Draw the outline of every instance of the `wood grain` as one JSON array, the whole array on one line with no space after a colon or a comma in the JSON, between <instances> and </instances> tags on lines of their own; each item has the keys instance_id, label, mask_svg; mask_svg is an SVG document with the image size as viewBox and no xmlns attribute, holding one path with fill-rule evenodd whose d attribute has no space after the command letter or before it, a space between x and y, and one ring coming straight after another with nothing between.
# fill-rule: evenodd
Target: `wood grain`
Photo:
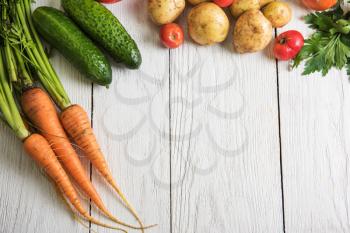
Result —
<instances>
[{"instance_id":1,"label":"wood grain","mask_svg":"<svg viewBox=\"0 0 350 233\"><path fill-rule=\"evenodd\" d=\"M160 45L158 37L159 28L150 21L146 11L146 1L129 0L106 6L115 14L137 42L143 56L143 63L140 70L127 70L122 65L113 63L113 82L109 89L92 85L55 50L51 59L73 102L83 105L93 117L93 124L98 138L114 176L146 224L159 223L158 227L148 231L156 233L222 233L226 232L257 233L309 233L349 232L349 142L350 90L347 76L342 72L332 70L328 76L323 78L316 74L309 77L301 77L302 67L290 73L287 62L279 62L277 67L271 55L271 47L260 53L241 55L232 52L230 37L224 44L204 47L193 44L188 37L181 48L169 51ZM29 233L90 232L71 218L69 212L57 196L52 186L21 149L21 144L4 125L0 123L0 232ZM92 180L110 210L122 219L135 224L135 220L125 209L97 173L93 169ZM292 2L294 20L286 27L277 32L295 28L308 36L309 31L300 18L308 12ZM40 0L35 4L59 7L59 0ZM92 226L101 233L113 231ZM179 23L185 27L186 11ZM108 221L93 210L93 216ZM82 157L88 172L90 164ZM282 162L283 177L281 177L280 162Z\"/></svg>"},{"instance_id":2,"label":"wood grain","mask_svg":"<svg viewBox=\"0 0 350 233\"><path fill-rule=\"evenodd\" d=\"M169 51L159 46L157 28L150 22L146 9L147 1L130 0L107 6L118 18L134 39L136 40L143 57L143 62L140 70L129 70L121 65L113 63L113 82L108 90L102 87L94 86L94 128L112 172L122 189L146 224L159 224L156 228L148 231L153 232L170 233L170 225L169 144L168 137L163 133L168 131L169 126L168 113L169 86L168 81ZM137 223L120 204L118 200L94 171L93 180L110 210L122 219L135 224ZM98 228L98 232L110 232L109 230Z\"/></svg>"},{"instance_id":3,"label":"wood grain","mask_svg":"<svg viewBox=\"0 0 350 233\"><path fill-rule=\"evenodd\" d=\"M350 231L348 210L349 206L349 175L348 171L349 155L349 134L348 129L350 125L349 81L345 73L333 70L324 78L319 74L307 76L301 76L303 66L296 70L289 71L287 62L279 62L279 84L281 119L281 133L283 168L283 178L284 188L286 232L301 233L313 232L324 233L332 232L337 233ZM296 29L302 32L306 38L311 31L307 29L301 18L308 13L298 5L292 5L294 12L294 19L287 27L277 31L281 32L290 29Z\"/></svg>"},{"instance_id":4,"label":"wood grain","mask_svg":"<svg viewBox=\"0 0 350 233\"><path fill-rule=\"evenodd\" d=\"M203 47L194 44L188 38L183 47L171 51L170 63L171 81L171 137L172 205L172 227L174 233L206 232L210 233L229 232L283 232L281 188L280 183L278 121L276 82L277 77L275 62L269 54L260 53L240 55L232 51L231 35L224 44ZM185 16L179 21L185 26Z\"/></svg>"},{"instance_id":5,"label":"wood grain","mask_svg":"<svg viewBox=\"0 0 350 233\"><path fill-rule=\"evenodd\" d=\"M0 129L0 181L0 232L13 233L35 232L39 233L44 232L56 233L69 232L89 232L89 229L83 227L74 220L52 185L45 176L43 171L40 171L32 160L22 151L22 144L13 135L11 131L1 124ZM74 68L58 53L54 52L51 61L56 70L73 102L80 103L90 113L91 97L91 84L85 81L78 71ZM38 0L35 6L46 5L59 7L59 1Z\"/></svg>"}]
</instances>

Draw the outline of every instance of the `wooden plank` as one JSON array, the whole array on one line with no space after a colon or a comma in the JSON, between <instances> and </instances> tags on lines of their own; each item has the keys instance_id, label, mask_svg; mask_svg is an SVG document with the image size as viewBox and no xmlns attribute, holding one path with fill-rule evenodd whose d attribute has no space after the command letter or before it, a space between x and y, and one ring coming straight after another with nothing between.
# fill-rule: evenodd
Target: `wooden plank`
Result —
<instances>
[{"instance_id":1,"label":"wooden plank","mask_svg":"<svg viewBox=\"0 0 350 233\"><path fill-rule=\"evenodd\" d=\"M350 110L349 96L350 94L348 78L345 73L333 70L325 77L315 74L305 77L301 75L303 66L290 73L287 62L279 62L279 82L281 121L283 176L284 187L286 232L301 233L311 232L326 233L348 232L350 230L348 213L349 203L349 176L348 172L349 152L349 135L348 130L350 122L349 118ZM293 21L285 28L277 31L281 32L290 29L300 30L306 38L311 32L301 19L308 12L293 3L294 17Z\"/></svg>"},{"instance_id":2,"label":"wooden plank","mask_svg":"<svg viewBox=\"0 0 350 233\"><path fill-rule=\"evenodd\" d=\"M43 232L57 233L66 232L87 232L90 230L83 227L74 220L64 204L57 195L54 187L37 167L34 163L22 150L22 144L13 136L12 132L1 124L0 143L0 181L0 232L13 232L17 233L32 232L42 233ZM78 103L85 107L90 113L91 97L91 84L83 80L83 79L76 69L71 66L60 54L54 52L51 60L67 90L68 94L72 98L72 102ZM39 0L35 5L48 5L56 7L60 5L58 1L48 0Z\"/></svg>"},{"instance_id":3,"label":"wooden plank","mask_svg":"<svg viewBox=\"0 0 350 233\"><path fill-rule=\"evenodd\" d=\"M139 70L129 70L121 65L113 64L113 82L108 90L102 87L94 86L94 128L106 158L114 176L124 192L139 213L144 222L148 224L158 223L158 227L149 231L163 233L170 233L170 209L169 142L167 137L163 132L168 130L169 126L168 113L169 86L168 82L169 72L169 51L159 46L157 29L149 20L146 9L147 1L130 0L111 5L106 5L119 19L138 44L143 57L143 64ZM93 175L93 181L102 195L103 199L111 211L121 219L136 224L136 222L120 204L117 199L100 178L94 170ZM111 231L98 228L99 233Z\"/></svg>"},{"instance_id":4,"label":"wooden plank","mask_svg":"<svg viewBox=\"0 0 350 233\"><path fill-rule=\"evenodd\" d=\"M171 150L173 233L208 232L283 232L279 158L278 115L276 85L276 62L263 52L252 54L239 55L232 52L231 37L224 44L202 47L194 44L187 38L183 47L171 51L171 131L172 141ZM185 16L179 21L185 26Z\"/></svg>"}]
</instances>

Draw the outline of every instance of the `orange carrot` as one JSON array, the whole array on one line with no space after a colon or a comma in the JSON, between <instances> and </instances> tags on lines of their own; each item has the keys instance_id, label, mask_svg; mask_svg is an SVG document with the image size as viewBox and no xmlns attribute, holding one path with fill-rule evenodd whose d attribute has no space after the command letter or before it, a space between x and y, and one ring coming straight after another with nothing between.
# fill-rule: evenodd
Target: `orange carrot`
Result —
<instances>
[{"instance_id":1,"label":"orange carrot","mask_svg":"<svg viewBox=\"0 0 350 233\"><path fill-rule=\"evenodd\" d=\"M50 144L53 150L69 175L71 175L81 189L102 212L109 218L117 223L133 229L140 229L143 228L130 225L121 221L116 218L108 211L97 192L92 184L83 167L76 152L72 146L62 126L58 117L57 111L50 97L40 88L30 88L23 92L21 99L21 104L24 112L31 121L37 127Z\"/></svg>"},{"instance_id":2,"label":"orange carrot","mask_svg":"<svg viewBox=\"0 0 350 233\"><path fill-rule=\"evenodd\" d=\"M67 175L61 165L57 159L55 154L48 142L44 137L38 134L32 134L24 140L24 148L27 153L31 158L35 160L38 165L45 170L46 173L55 183L64 196L67 198L71 205L75 208L77 212L87 220L97 225L126 232L126 231L120 228L116 228L100 222L89 215L89 213L82 205L76 191L70 181Z\"/></svg>"},{"instance_id":3,"label":"orange carrot","mask_svg":"<svg viewBox=\"0 0 350 233\"><path fill-rule=\"evenodd\" d=\"M99 145L92 129L88 115L82 107L78 105L71 105L62 112L60 118L63 126L66 131L69 135L74 141L82 150L92 163L93 165L117 193L131 213L132 213L140 225L144 230L143 224L138 215L134 209L129 203L125 196L121 191L114 179L112 175Z\"/></svg>"}]
</instances>

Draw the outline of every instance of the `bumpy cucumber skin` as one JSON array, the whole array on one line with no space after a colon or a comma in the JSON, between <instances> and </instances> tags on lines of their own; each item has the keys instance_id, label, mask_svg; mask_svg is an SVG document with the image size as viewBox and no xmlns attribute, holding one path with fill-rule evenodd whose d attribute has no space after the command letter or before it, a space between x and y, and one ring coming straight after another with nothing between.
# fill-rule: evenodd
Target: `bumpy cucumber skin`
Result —
<instances>
[{"instance_id":1,"label":"bumpy cucumber skin","mask_svg":"<svg viewBox=\"0 0 350 233\"><path fill-rule=\"evenodd\" d=\"M81 28L85 32L111 55L116 62L124 63L129 69L137 69L141 64L142 60L140 52L135 42L127 32L116 17L106 8L101 4L94 0L62 0L61 2L63 7L66 12Z\"/></svg>"},{"instance_id":2,"label":"bumpy cucumber skin","mask_svg":"<svg viewBox=\"0 0 350 233\"><path fill-rule=\"evenodd\" d=\"M95 46L93 42L62 12L54 8L48 7L39 7L34 11L32 16L35 28L43 38L60 52L74 65L92 81L100 85L107 86L112 82L112 73L111 66L108 60L101 50Z\"/></svg>"}]
</instances>

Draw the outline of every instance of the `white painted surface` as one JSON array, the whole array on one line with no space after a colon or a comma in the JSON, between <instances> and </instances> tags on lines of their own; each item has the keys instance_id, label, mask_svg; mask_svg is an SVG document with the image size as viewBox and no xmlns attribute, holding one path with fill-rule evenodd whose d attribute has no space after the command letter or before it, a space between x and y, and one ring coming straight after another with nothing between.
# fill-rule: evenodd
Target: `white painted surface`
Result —
<instances>
[{"instance_id":1,"label":"white painted surface","mask_svg":"<svg viewBox=\"0 0 350 233\"><path fill-rule=\"evenodd\" d=\"M85 228L76 222L67 209L64 203L57 194L54 187L30 158L23 152L21 143L1 122L0 145L0 212L0 233L39 233L43 232L58 233L67 232L72 233L89 232L89 229ZM62 80L72 101L81 104L89 113L91 106L91 84L87 82L74 67L72 67L56 50L53 54L51 61ZM37 0L37 5L47 5L59 7L58 1ZM85 164L87 164L86 160L82 159ZM89 165L85 167L89 170Z\"/></svg>"},{"instance_id":2,"label":"white painted surface","mask_svg":"<svg viewBox=\"0 0 350 233\"><path fill-rule=\"evenodd\" d=\"M90 114L93 108L93 126L114 176L146 224L159 223L158 227L148 231L158 233L280 233L284 231L290 233L327 232L349 232L348 202L348 166L349 136L350 96L348 79L343 73L332 71L326 78L319 78L317 74L307 78L300 76L301 69L290 72L286 62L278 62L278 69L270 54L271 48L256 54L239 55L232 52L230 37L224 44L207 47L199 47L186 38L186 43L181 48L169 51L160 45L158 37L159 28L151 23L146 13L146 1L134 0L125 0L120 3L107 6L117 16L137 42L143 55L143 64L139 70L133 72L113 63L113 82L109 89L91 85L56 51L51 59L74 103L82 104ZM52 186L21 149L21 144L1 123L0 144L0 233L90 232L74 220L57 196ZM92 180L112 213L129 222L136 223L94 170ZM299 18L308 12L293 4L294 22L277 32L293 28L307 33L306 27ZM59 7L59 2L55 0L41 0L36 4ZM114 231L91 226L100 233ZM185 26L185 16L178 21ZM88 172L88 163L83 159Z\"/></svg>"},{"instance_id":3,"label":"white painted surface","mask_svg":"<svg viewBox=\"0 0 350 233\"><path fill-rule=\"evenodd\" d=\"M232 52L231 37L222 45L217 45L209 47L200 47L189 41L181 49L171 50L171 78L171 129L172 141L171 150L172 180L175 185L172 194L173 232L184 233L200 232L207 233L234 232L281 232L283 228L282 223L282 203L280 189L278 120L276 82L277 78L275 61L264 54L260 53L246 55L239 55ZM186 19L184 16L180 23L185 24Z\"/></svg>"},{"instance_id":4,"label":"white painted surface","mask_svg":"<svg viewBox=\"0 0 350 233\"><path fill-rule=\"evenodd\" d=\"M349 80L346 73L333 70L325 77L316 74L306 77L300 76L303 67L292 72L287 71L287 63L279 63L279 83L282 154L284 190L286 232L300 233L309 232L327 233L332 232L350 232L348 211L349 207L349 175L348 171L350 138L349 130L350 122L349 118L350 108L350 91ZM308 36L311 32L299 19L308 12L294 3L295 14L293 22L278 32L294 28L301 30Z\"/></svg>"}]
</instances>

